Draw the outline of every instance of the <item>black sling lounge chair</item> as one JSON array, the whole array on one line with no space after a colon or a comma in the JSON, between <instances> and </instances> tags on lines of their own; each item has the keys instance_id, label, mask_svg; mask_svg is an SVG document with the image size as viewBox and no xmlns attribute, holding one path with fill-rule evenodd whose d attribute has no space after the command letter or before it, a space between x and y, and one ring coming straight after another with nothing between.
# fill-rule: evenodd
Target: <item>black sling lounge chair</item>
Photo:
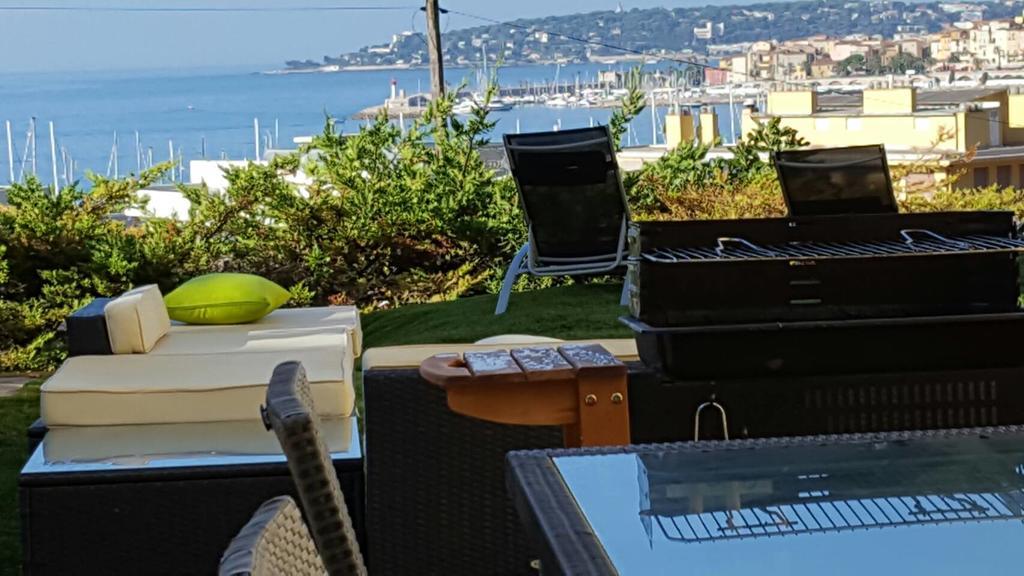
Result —
<instances>
[{"instance_id":1,"label":"black sling lounge chair","mask_svg":"<svg viewBox=\"0 0 1024 576\"><path fill-rule=\"evenodd\" d=\"M789 211L790 216L814 216L819 215L897 213L897 208L883 144L852 147L792 150L773 152L772 157Z\"/></svg>"},{"instance_id":2,"label":"black sling lounge chair","mask_svg":"<svg viewBox=\"0 0 1024 576\"><path fill-rule=\"evenodd\" d=\"M529 233L528 241L515 256L506 273L495 313L505 313L513 284L520 274L528 273L540 276L581 275L607 273L620 268L624 264L629 213L609 129L603 126L599 127L551 132L504 135L504 143L511 171L517 185ZM627 293L624 286L623 303Z\"/></svg>"}]
</instances>

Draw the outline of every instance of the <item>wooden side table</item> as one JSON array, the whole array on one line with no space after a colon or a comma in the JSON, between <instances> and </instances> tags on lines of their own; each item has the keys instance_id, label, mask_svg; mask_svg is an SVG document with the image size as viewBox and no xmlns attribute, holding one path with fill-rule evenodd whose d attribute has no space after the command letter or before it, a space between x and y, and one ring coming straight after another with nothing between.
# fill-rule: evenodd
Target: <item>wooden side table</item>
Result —
<instances>
[{"instance_id":1,"label":"wooden side table","mask_svg":"<svg viewBox=\"0 0 1024 576\"><path fill-rule=\"evenodd\" d=\"M445 389L449 408L459 414L499 423L525 425L561 425L566 447L629 445L630 432L626 366L601 346L595 345L565 345L554 348L539 347L459 354L440 354L427 359L420 365L420 373L426 381Z\"/></svg>"}]
</instances>

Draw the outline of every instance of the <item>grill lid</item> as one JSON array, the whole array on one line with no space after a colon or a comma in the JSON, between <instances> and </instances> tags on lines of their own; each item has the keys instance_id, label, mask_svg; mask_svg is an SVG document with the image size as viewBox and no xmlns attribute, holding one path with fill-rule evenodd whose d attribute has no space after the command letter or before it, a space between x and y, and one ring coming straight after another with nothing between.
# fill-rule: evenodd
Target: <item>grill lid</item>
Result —
<instances>
[{"instance_id":1,"label":"grill lid","mask_svg":"<svg viewBox=\"0 0 1024 576\"><path fill-rule=\"evenodd\" d=\"M897 208L883 145L869 145L840 148L790 150L774 152L772 156L784 197L791 216L805 216L839 214L895 213Z\"/></svg>"}]
</instances>

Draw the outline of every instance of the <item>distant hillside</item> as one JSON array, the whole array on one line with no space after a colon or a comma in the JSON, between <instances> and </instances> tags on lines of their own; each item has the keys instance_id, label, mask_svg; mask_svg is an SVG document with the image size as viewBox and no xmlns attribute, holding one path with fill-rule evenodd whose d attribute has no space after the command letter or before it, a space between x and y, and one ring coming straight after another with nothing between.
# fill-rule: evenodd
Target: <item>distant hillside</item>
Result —
<instances>
[{"instance_id":1,"label":"distant hillside","mask_svg":"<svg viewBox=\"0 0 1024 576\"><path fill-rule=\"evenodd\" d=\"M898 33L924 33L938 31L944 26L960 20L1008 18L1020 14L1024 5L1020 2L937 3L848 0L822 0L705 7L636 9L516 20L508 24L495 24L448 31L441 36L446 63L457 64L479 62L485 52L489 61L501 60L508 64L586 61L624 56L621 51L563 38L561 34L653 54L668 52L705 52L709 45L744 43L759 40L789 40L819 34L838 36L856 34L892 36ZM289 69L313 68L326 65L347 66L419 66L429 62L423 34L405 31L395 34L390 42L363 48L356 52L324 57L322 61L308 60L287 61Z\"/></svg>"}]
</instances>

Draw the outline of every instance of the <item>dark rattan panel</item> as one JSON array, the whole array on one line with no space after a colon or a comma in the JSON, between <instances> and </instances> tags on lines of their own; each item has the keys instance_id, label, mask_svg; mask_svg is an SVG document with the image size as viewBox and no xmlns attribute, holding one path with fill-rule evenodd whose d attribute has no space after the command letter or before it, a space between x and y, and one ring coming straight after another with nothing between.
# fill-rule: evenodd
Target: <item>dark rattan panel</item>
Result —
<instances>
[{"instance_id":1,"label":"dark rattan panel","mask_svg":"<svg viewBox=\"0 0 1024 576\"><path fill-rule=\"evenodd\" d=\"M23 481L20 490L24 568L25 576L124 575L171 576L216 574L220 557L232 539L264 501L275 496L296 494L286 464L270 466L242 466L155 473L151 471L97 474L57 474ZM358 532L362 535L363 510L361 462L355 460L334 463Z\"/></svg>"},{"instance_id":2,"label":"dark rattan panel","mask_svg":"<svg viewBox=\"0 0 1024 576\"><path fill-rule=\"evenodd\" d=\"M554 448L562 445L561 429L553 427L520 427L488 423L452 413L447 406L444 392L420 379L416 369L370 370L364 374L366 440L368 561L371 574L385 574L389 576L434 574L478 576L522 574L536 574L529 563L537 557L525 537L504 487L504 454L517 449Z\"/></svg>"}]
</instances>

